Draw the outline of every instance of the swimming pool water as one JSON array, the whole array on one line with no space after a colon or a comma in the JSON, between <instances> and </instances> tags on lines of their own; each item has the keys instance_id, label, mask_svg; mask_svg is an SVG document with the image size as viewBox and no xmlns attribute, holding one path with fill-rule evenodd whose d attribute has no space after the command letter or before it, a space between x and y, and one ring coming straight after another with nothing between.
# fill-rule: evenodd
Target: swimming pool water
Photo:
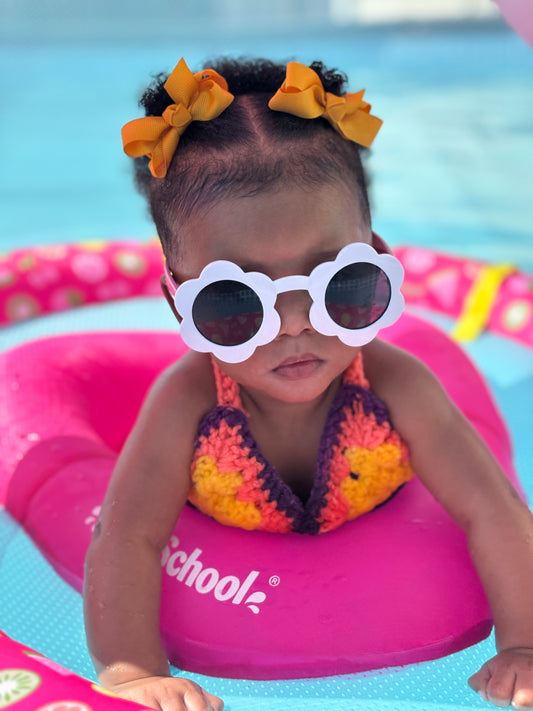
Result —
<instances>
[{"instance_id":1,"label":"swimming pool water","mask_svg":"<svg viewBox=\"0 0 533 711\"><path fill-rule=\"evenodd\" d=\"M309 61L317 57L348 72L352 91L363 87L375 113L386 121L369 157L375 228L392 243L418 243L494 260L514 260L522 268L533 270L531 227L533 220L533 119L533 50L503 25L475 27L407 28L377 30L323 28L321 34L297 32L275 35L212 35L203 43L200 35L140 43L107 40L71 42L4 42L0 48L1 133L2 167L0 174L0 250L36 243L123 237L144 238L154 233L143 203L132 186L130 161L121 153L120 126L140 114L135 101L152 73L171 69L182 54L194 69L206 56L226 53L263 55Z\"/></svg>"}]
</instances>

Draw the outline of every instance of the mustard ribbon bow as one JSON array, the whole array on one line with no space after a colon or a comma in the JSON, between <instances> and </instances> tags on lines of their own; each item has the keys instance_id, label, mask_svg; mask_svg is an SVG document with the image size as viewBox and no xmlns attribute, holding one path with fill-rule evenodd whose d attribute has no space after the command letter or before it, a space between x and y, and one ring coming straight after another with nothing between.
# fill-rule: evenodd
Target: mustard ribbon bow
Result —
<instances>
[{"instance_id":1,"label":"mustard ribbon bow","mask_svg":"<svg viewBox=\"0 0 533 711\"><path fill-rule=\"evenodd\" d=\"M371 145L383 122L378 118L370 114L371 105L362 99L365 90L354 93L348 93L343 97L325 91L318 75L313 69L297 62L289 62L284 83L267 105L273 110L289 113L304 118L312 119L323 116L343 137L366 147Z\"/></svg>"},{"instance_id":2,"label":"mustard ribbon bow","mask_svg":"<svg viewBox=\"0 0 533 711\"><path fill-rule=\"evenodd\" d=\"M235 97L229 92L226 80L213 69L206 69L193 74L182 57L163 86L175 103L168 106L161 116L152 116L136 119L125 124L122 129L122 140L125 153L131 157L150 156L149 169L154 177L163 178L166 174L182 134L192 121L208 121L220 115L232 102Z\"/></svg>"}]
</instances>

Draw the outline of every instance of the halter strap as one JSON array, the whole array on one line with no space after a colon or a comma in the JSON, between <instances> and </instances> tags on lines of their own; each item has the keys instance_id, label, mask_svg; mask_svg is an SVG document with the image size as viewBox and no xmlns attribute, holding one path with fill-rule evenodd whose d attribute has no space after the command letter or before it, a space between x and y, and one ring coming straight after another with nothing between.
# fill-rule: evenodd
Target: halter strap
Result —
<instances>
[{"instance_id":1,"label":"halter strap","mask_svg":"<svg viewBox=\"0 0 533 711\"><path fill-rule=\"evenodd\" d=\"M243 409L239 391L239 386L237 382L233 380L230 376L223 372L214 359L212 357L212 361L217 393L217 404L220 406L228 406Z\"/></svg>"}]
</instances>

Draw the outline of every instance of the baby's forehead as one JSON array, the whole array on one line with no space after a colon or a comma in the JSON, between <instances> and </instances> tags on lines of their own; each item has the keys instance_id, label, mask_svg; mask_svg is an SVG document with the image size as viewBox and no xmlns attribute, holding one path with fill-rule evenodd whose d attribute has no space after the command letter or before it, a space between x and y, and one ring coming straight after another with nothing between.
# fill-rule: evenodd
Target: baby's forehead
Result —
<instances>
[{"instance_id":1,"label":"baby's forehead","mask_svg":"<svg viewBox=\"0 0 533 711\"><path fill-rule=\"evenodd\" d=\"M281 260L302 262L302 258L308 255L318 260L321 255L336 254L343 245L355 241L370 241L370 228L363 216L357 197L342 183L325 185L313 190L295 185L250 195L228 198L208 207L194 211L179 227L180 261L195 269L203 261L208 262L219 259L260 266Z\"/></svg>"},{"instance_id":2,"label":"baby's forehead","mask_svg":"<svg viewBox=\"0 0 533 711\"><path fill-rule=\"evenodd\" d=\"M253 255L241 257L237 256L234 260L229 260L236 264L245 272L259 272L275 278L281 274L299 274L308 275L317 265L334 261L343 245L339 248L337 244L335 247L315 250L306 250L301 252L301 254L294 254L292 259L289 260L280 255L258 261L254 259Z\"/></svg>"},{"instance_id":3,"label":"baby's forehead","mask_svg":"<svg viewBox=\"0 0 533 711\"><path fill-rule=\"evenodd\" d=\"M197 278L207 266L217 263L225 265L229 263L238 266L244 273L259 273L267 276L273 280L288 276L300 275L307 276L319 265L334 262L340 252L346 245L352 243L348 240L343 240L325 248L292 250L290 254L279 251L272 251L267 254L255 254L251 251L247 253L231 251L226 251L220 258L211 260L201 259L180 260L176 277L181 281ZM358 239L351 242L359 242ZM364 243L369 244L369 240Z\"/></svg>"}]
</instances>

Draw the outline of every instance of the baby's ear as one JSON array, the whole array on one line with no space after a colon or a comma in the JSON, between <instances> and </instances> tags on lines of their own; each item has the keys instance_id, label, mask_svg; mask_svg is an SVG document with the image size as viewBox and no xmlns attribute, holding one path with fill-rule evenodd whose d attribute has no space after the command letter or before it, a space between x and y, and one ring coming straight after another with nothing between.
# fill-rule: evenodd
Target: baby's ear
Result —
<instances>
[{"instance_id":1,"label":"baby's ear","mask_svg":"<svg viewBox=\"0 0 533 711\"><path fill-rule=\"evenodd\" d=\"M372 232L372 246L378 253L383 254L383 253L388 254L392 254L392 251L386 242L376 233Z\"/></svg>"},{"instance_id":2,"label":"baby's ear","mask_svg":"<svg viewBox=\"0 0 533 711\"><path fill-rule=\"evenodd\" d=\"M174 300L171 294L167 285L166 280L163 274L160 279L160 283L163 294L169 305L172 311L179 323L181 323L182 319L178 313L175 307Z\"/></svg>"}]
</instances>

